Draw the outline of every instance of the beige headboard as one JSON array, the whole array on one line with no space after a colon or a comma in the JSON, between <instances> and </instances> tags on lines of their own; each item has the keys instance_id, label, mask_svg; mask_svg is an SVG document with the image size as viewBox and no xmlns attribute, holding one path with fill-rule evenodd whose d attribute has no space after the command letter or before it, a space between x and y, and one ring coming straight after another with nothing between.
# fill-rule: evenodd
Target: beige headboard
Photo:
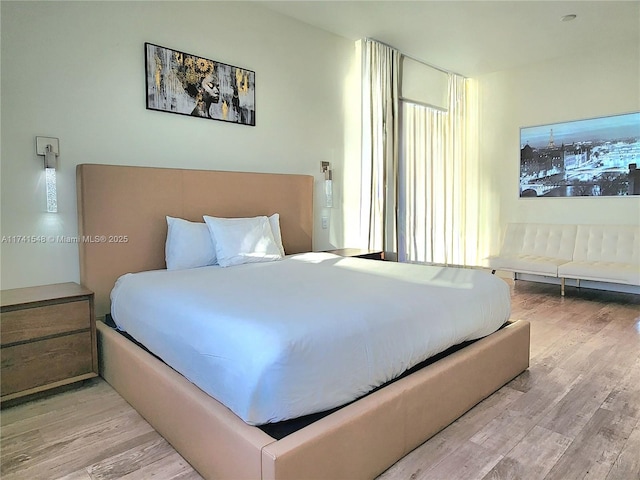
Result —
<instances>
[{"instance_id":1,"label":"beige headboard","mask_svg":"<svg viewBox=\"0 0 640 480\"><path fill-rule=\"evenodd\" d=\"M246 217L279 213L284 247L287 254L312 251L313 205L313 177L304 175L270 174L85 164L77 166L77 183L79 230L80 273L81 283L95 292L96 314L99 318L110 311L109 295L116 279L124 273L166 268L164 249L166 238L166 215L192 220L201 222L203 215L226 217Z\"/></svg>"}]
</instances>

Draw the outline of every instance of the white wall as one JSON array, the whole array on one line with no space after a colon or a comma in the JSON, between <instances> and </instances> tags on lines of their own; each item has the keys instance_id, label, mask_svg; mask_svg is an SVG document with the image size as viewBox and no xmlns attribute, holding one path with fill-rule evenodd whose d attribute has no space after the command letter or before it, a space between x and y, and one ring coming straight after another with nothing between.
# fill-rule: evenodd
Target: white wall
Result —
<instances>
[{"instance_id":1,"label":"white wall","mask_svg":"<svg viewBox=\"0 0 640 480\"><path fill-rule=\"evenodd\" d=\"M573 56L539 64L533 64L521 69L499 72L479 77L479 166L481 178L482 212L481 224L484 235L484 243L493 254L499 248L500 232L508 222L520 222L602 224L640 224L640 197L519 198L519 160L520 156L519 129L523 127L640 111L640 45L627 45L604 48L599 51L585 51Z\"/></svg>"},{"instance_id":2,"label":"white wall","mask_svg":"<svg viewBox=\"0 0 640 480\"><path fill-rule=\"evenodd\" d=\"M345 246L341 207L341 173L344 164L345 144L345 116L354 100L345 86L345 78L353 74L354 43L251 4L239 2L2 2L1 7L1 188L1 232L3 236L76 236L75 166L80 163L104 163L206 169L309 174L321 182L320 161L330 160L335 171L335 208L327 212L316 206L314 249ZM154 43L256 71L256 127L252 127L145 110L144 42ZM78 252L75 244L7 243L1 245L2 289L79 280ZM35 136L59 136L61 153L58 174L58 214L45 214L42 157L35 156ZM330 230L321 230L320 216L327 213L332 217Z\"/></svg>"}]
</instances>

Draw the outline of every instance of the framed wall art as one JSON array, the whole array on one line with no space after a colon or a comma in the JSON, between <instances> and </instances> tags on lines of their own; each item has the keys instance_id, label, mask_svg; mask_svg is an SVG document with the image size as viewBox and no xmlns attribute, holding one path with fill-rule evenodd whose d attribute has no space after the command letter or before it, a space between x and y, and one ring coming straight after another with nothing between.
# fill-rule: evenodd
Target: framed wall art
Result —
<instances>
[{"instance_id":1,"label":"framed wall art","mask_svg":"<svg viewBox=\"0 0 640 480\"><path fill-rule=\"evenodd\" d=\"M147 109L255 126L255 72L250 70L226 64L194 55L145 42Z\"/></svg>"},{"instance_id":2,"label":"framed wall art","mask_svg":"<svg viewBox=\"0 0 640 480\"><path fill-rule=\"evenodd\" d=\"M520 128L520 197L543 197L612 196L640 195L640 112L552 124Z\"/></svg>"}]
</instances>

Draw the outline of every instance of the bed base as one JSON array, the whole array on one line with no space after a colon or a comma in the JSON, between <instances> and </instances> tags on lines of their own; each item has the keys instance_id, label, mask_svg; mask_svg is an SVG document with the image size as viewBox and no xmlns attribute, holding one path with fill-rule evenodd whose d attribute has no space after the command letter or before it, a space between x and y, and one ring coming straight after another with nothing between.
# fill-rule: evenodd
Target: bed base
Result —
<instances>
[{"instance_id":1,"label":"bed base","mask_svg":"<svg viewBox=\"0 0 640 480\"><path fill-rule=\"evenodd\" d=\"M279 440L275 440L257 427L249 426L227 408L206 394L168 366L101 322L97 322L100 359L100 374L124 398L205 478L264 479L371 479L379 474L527 368L529 364L530 327L527 321L515 321L498 331Z\"/></svg>"}]
</instances>

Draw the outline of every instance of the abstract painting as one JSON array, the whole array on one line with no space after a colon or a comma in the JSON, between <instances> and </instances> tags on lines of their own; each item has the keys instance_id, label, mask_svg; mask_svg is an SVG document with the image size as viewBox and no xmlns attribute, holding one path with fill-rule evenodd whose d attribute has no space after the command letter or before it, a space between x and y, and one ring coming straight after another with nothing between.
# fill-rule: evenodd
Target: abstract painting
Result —
<instances>
[{"instance_id":1,"label":"abstract painting","mask_svg":"<svg viewBox=\"0 0 640 480\"><path fill-rule=\"evenodd\" d=\"M246 125L255 126L255 72L149 43L145 43L147 99L146 104L147 109L224 121Z\"/></svg>"}]
</instances>

